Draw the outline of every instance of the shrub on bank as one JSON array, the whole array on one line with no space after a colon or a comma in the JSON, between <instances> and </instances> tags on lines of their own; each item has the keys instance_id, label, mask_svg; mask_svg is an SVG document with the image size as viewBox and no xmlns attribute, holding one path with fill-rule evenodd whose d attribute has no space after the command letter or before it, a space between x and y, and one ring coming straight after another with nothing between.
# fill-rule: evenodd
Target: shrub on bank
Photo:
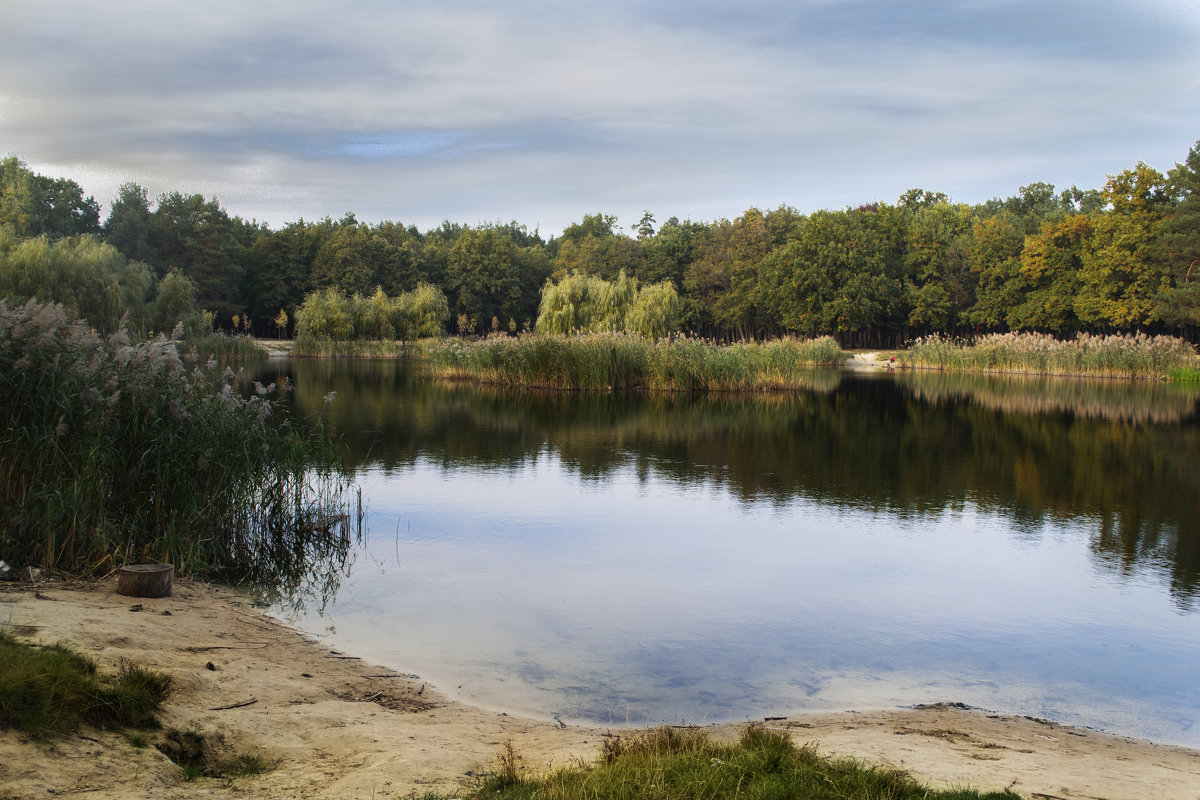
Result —
<instances>
[{"instance_id":1,"label":"shrub on bank","mask_svg":"<svg viewBox=\"0 0 1200 800\"><path fill-rule=\"evenodd\" d=\"M122 330L102 339L81 322L68 320L61 306L31 302L15 307L0 299L0 557L12 562L95 574L126 562L159 561L174 563L182 572L247 578L302 563L315 549L323 550L347 534L339 500L344 485L332 445L319 428L310 432L293 425L274 405L275 387L258 386L249 398L236 390L232 371L219 372L215 360L197 365L194 350L181 358L176 346L164 339L134 344Z\"/></svg>"}]
</instances>

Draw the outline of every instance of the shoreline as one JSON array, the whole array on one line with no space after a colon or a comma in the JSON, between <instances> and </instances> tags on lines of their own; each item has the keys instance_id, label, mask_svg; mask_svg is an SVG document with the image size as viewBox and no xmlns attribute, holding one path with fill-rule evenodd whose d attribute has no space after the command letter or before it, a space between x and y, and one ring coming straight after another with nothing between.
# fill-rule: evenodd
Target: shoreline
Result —
<instances>
[{"instance_id":1,"label":"shoreline","mask_svg":"<svg viewBox=\"0 0 1200 800\"><path fill-rule=\"evenodd\" d=\"M84 795L94 798L211 796L216 788L239 797L398 798L434 791L448 794L473 785L478 775L492 768L505 743L510 741L529 769L538 772L597 756L603 734L625 726L588 727L514 716L449 699L421 677L381 666L328 647L250 606L250 600L232 589L179 579L170 597L150 599L120 596L113 577L94 582L48 581L0 585L0 625L24 640L47 644L63 641L97 660L102 671L113 672L122 658L169 673L176 685L160 716L165 730L196 731L224 752L253 752L277 763L275 769L253 778L184 780L182 770L153 747L135 747L127 733L89 730L48 743L31 743L12 730L0 734L0 785L14 798ZM788 731L799 744L814 742L820 752L903 768L930 785L1000 790L1009 787L1021 797L1192 800L1200 796L1200 750L1133 739L1024 717L995 714L949 703L902 709L806 713L766 718L765 725ZM702 726L716 735L733 735L751 720ZM152 742L163 733L151 731L144 736Z\"/></svg>"}]
</instances>

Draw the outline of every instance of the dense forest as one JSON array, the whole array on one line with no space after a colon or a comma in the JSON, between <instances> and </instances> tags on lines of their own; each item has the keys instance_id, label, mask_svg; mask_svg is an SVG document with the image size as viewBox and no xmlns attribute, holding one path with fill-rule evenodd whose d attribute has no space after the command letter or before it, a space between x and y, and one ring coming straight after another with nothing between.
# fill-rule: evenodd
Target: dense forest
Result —
<instances>
[{"instance_id":1,"label":"dense forest","mask_svg":"<svg viewBox=\"0 0 1200 800\"><path fill-rule=\"evenodd\" d=\"M614 215L589 214L548 240L518 222L465 225L448 221L426 232L399 222L362 223L352 214L315 221L301 219L277 229L230 215L214 198L170 192L153 199L134 182L123 185L102 222L99 205L74 180L36 175L15 155L0 160L0 296L58 301L100 329L168 330L178 323L271 336L287 334L306 295L324 289L367 297L380 288L392 297L428 284L441 289L449 304L451 333L527 330L536 322L543 285L576 274L616 281L623 273L637 287L669 281L678 292L685 329L725 339L765 338L788 333L834 335L844 346L894 346L931 331L962 335L987 331L1034 330L1066 336L1079 331L1153 331L1200 338L1200 141L1166 175L1143 162L1112 175L1100 189L1059 191L1043 182L1021 187L1016 195L975 205L955 203L940 193L913 188L896 201L803 214L785 205L766 212L752 207L736 218L697 223L672 217L661 223L648 211L623 234Z\"/></svg>"}]
</instances>

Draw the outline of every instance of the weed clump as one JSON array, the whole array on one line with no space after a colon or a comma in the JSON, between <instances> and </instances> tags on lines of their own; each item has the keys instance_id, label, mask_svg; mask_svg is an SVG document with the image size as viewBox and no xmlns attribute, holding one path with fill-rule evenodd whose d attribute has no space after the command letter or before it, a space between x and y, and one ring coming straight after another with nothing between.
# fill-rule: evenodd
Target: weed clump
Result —
<instances>
[{"instance_id":1,"label":"weed clump","mask_svg":"<svg viewBox=\"0 0 1200 800\"><path fill-rule=\"evenodd\" d=\"M258 753L234 751L220 734L208 735L198 730L171 728L165 731L155 747L182 769L185 780L196 780L202 778L218 778L231 779L259 775L274 769L278 761Z\"/></svg>"}]
</instances>

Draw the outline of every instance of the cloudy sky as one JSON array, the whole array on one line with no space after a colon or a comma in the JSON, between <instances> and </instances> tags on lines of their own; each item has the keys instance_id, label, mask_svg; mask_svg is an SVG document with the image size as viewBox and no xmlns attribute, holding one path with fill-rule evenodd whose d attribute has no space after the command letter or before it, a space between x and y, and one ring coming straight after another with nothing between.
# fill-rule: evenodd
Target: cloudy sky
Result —
<instances>
[{"instance_id":1,"label":"cloudy sky","mask_svg":"<svg viewBox=\"0 0 1200 800\"><path fill-rule=\"evenodd\" d=\"M218 197L227 211L274 225L354 211L362 221L397 220L426 229L445 219L470 224L513 219L551 235L590 212L615 214L625 228L643 213L708 221L785 203L804 211L896 199L906 188L923 187L969 203L1012 194L1033 180L1098 189L1108 175L1144 161L1166 172L1200 139L1200 4L1194 0L730 0L614 0L580 3L569 0L362 0L358 2L195 0L187 4L160 0L29 0L0 6L0 153L16 154L38 173L75 178L106 207L121 183L135 180L154 194L172 190Z\"/></svg>"}]
</instances>

